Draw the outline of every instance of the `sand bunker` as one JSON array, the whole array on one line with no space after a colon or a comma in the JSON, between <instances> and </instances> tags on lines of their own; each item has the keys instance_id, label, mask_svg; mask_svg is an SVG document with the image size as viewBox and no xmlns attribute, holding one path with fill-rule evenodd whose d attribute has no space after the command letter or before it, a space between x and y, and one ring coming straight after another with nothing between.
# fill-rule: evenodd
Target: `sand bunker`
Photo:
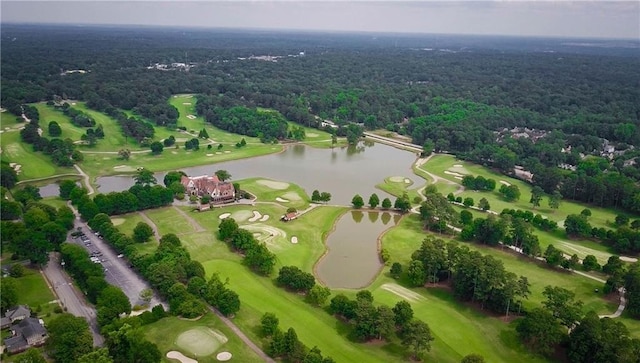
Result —
<instances>
[{"instance_id":1,"label":"sand bunker","mask_svg":"<svg viewBox=\"0 0 640 363\"><path fill-rule=\"evenodd\" d=\"M412 302L416 302L425 298L419 294L412 291L397 284L391 283L386 283L381 286L381 288L390 292L404 299Z\"/></svg>"},{"instance_id":2,"label":"sand bunker","mask_svg":"<svg viewBox=\"0 0 640 363\"><path fill-rule=\"evenodd\" d=\"M194 115L187 115L186 117L189 119L194 120L192 119L196 119L196 116Z\"/></svg>"},{"instance_id":3,"label":"sand bunker","mask_svg":"<svg viewBox=\"0 0 640 363\"><path fill-rule=\"evenodd\" d=\"M287 203L290 201L285 199L279 197L278 196L275 200L282 203Z\"/></svg>"},{"instance_id":4,"label":"sand bunker","mask_svg":"<svg viewBox=\"0 0 640 363\"><path fill-rule=\"evenodd\" d=\"M238 222L242 222L247 220L252 217L253 213L251 211L247 210L241 210L239 211L233 212L231 216L234 219Z\"/></svg>"},{"instance_id":5,"label":"sand bunker","mask_svg":"<svg viewBox=\"0 0 640 363\"><path fill-rule=\"evenodd\" d=\"M224 151L225 154L231 153L231 151L230 151L226 150L228 151Z\"/></svg>"},{"instance_id":6,"label":"sand bunker","mask_svg":"<svg viewBox=\"0 0 640 363\"><path fill-rule=\"evenodd\" d=\"M251 224L242 225L239 227L253 233L257 240L266 244L271 247L278 247L282 248L283 244L286 240L286 232L278 228L263 224L259 223ZM257 237L255 233L258 233Z\"/></svg>"},{"instance_id":7,"label":"sand bunker","mask_svg":"<svg viewBox=\"0 0 640 363\"><path fill-rule=\"evenodd\" d=\"M298 238L296 236L292 236L294 237L291 237L291 243L293 244L297 244L298 242Z\"/></svg>"},{"instance_id":8,"label":"sand bunker","mask_svg":"<svg viewBox=\"0 0 640 363\"><path fill-rule=\"evenodd\" d=\"M177 152L175 151L170 152L173 154L177 154Z\"/></svg>"},{"instance_id":9,"label":"sand bunker","mask_svg":"<svg viewBox=\"0 0 640 363\"><path fill-rule=\"evenodd\" d=\"M403 183L405 178L402 176L393 176L388 179L392 182L401 183Z\"/></svg>"},{"instance_id":10,"label":"sand bunker","mask_svg":"<svg viewBox=\"0 0 640 363\"><path fill-rule=\"evenodd\" d=\"M410 179L406 178L404 180L405 185L406 184L411 184L412 182Z\"/></svg>"},{"instance_id":11,"label":"sand bunker","mask_svg":"<svg viewBox=\"0 0 640 363\"><path fill-rule=\"evenodd\" d=\"M186 105L191 105L191 103L189 102L184 102L181 104Z\"/></svg>"},{"instance_id":12,"label":"sand bunker","mask_svg":"<svg viewBox=\"0 0 640 363\"><path fill-rule=\"evenodd\" d=\"M216 152L215 154L217 155L221 155L223 153L221 152Z\"/></svg>"},{"instance_id":13,"label":"sand bunker","mask_svg":"<svg viewBox=\"0 0 640 363\"><path fill-rule=\"evenodd\" d=\"M259 220L262 216L260 212L256 211L253 211L253 217L249 218L248 221L251 222L255 222Z\"/></svg>"},{"instance_id":14,"label":"sand bunker","mask_svg":"<svg viewBox=\"0 0 640 363\"><path fill-rule=\"evenodd\" d=\"M288 192L281 196L285 199L292 200L301 200L302 198L295 192Z\"/></svg>"},{"instance_id":15,"label":"sand bunker","mask_svg":"<svg viewBox=\"0 0 640 363\"><path fill-rule=\"evenodd\" d=\"M268 215L263 215L261 219L259 220L262 222L266 221L271 217Z\"/></svg>"},{"instance_id":16,"label":"sand bunker","mask_svg":"<svg viewBox=\"0 0 640 363\"><path fill-rule=\"evenodd\" d=\"M305 133L305 136L308 137L312 138L317 137L320 135L316 133L312 133L312 132L310 133Z\"/></svg>"},{"instance_id":17,"label":"sand bunker","mask_svg":"<svg viewBox=\"0 0 640 363\"><path fill-rule=\"evenodd\" d=\"M120 166L116 166L113 168L119 171L128 172L136 171L137 170L133 167L126 165L118 165Z\"/></svg>"},{"instance_id":18,"label":"sand bunker","mask_svg":"<svg viewBox=\"0 0 640 363\"><path fill-rule=\"evenodd\" d=\"M126 221L125 220L124 218L112 218L111 221L113 225L113 226L117 226L122 224Z\"/></svg>"},{"instance_id":19,"label":"sand bunker","mask_svg":"<svg viewBox=\"0 0 640 363\"><path fill-rule=\"evenodd\" d=\"M231 359L232 358L232 354L229 352L222 352L218 354L217 353L216 359L219 361L227 361Z\"/></svg>"},{"instance_id":20,"label":"sand bunker","mask_svg":"<svg viewBox=\"0 0 640 363\"><path fill-rule=\"evenodd\" d=\"M180 352L176 351L171 351L167 352L166 357L170 359L174 359L179 361L182 363L198 363L198 361L191 358L187 357Z\"/></svg>"},{"instance_id":21,"label":"sand bunker","mask_svg":"<svg viewBox=\"0 0 640 363\"><path fill-rule=\"evenodd\" d=\"M463 178L459 176L455 176L454 178L458 180L463 180Z\"/></svg>"},{"instance_id":22,"label":"sand bunker","mask_svg":"<svg viewBox=\"0 0 640 363\"><path fill-rule=\"evenodd\" d=\"M209 154L211 153L205 155L208 156L210 156L208 157L215 155L213 154Z\"/></svg>"},{"instance_id":23,"label":"sand bunker","mask_svg":"<svg viewBox=\"0 0 640 363\"><path fill-rule=\"evenodd\" d=\"M224 213L220 215L219 218L220 219L225 219L229 217L230 215L231 217L231 213Z\"/></svg>"},{"instance_id":24,"label":"sand bunker","mask_svg":"<svg viewBox=\"0 0 640 363\"><path fill-rule=\"evenodd\" d=\"M289 183L274 181L273 180L261 179L262 180L257 180L256 183L267 187L272 189L281 190L287 189L289 187Z\"/></svg>"},{"instance_id":25,"label":"sand bunker","mask_svg":"<svg viewBox=\"0 0 640 363\"><path fill-rule=\"evenodd\" d=\"M457 168L461 168L464 166L460 164L456 164L454 165L453 166L453 167Z\"/></svg>"},{"instance_id":26,"label":"sand bunker","mask_svg":"<svg viewBox=\"0 0 640 363\"><path fill-rule=\"evenodd\" d=\"M504 185L508 186L512 185L508 182L503 180L500 180L499 182Z\"/></svg>"}]
</instances>

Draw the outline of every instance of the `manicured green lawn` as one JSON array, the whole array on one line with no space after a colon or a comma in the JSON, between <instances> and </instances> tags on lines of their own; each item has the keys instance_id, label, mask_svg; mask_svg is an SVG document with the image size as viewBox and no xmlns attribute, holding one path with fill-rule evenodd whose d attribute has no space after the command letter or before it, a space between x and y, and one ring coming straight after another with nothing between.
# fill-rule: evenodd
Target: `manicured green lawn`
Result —
<instances>
[{"instance_id":1,"label":"manicured green lawn","mask_svg":"<svg viewBox=\"0 0 640 363\"><path fill-rule=\"evenodd\" d=\"M166 208L161 208L143 211L153 222L154 222L158 229L161 236L167 234L172 233L178 235L185 233L195 232L195 228L180 214L171 207L164 207Z\"/></svg>"},{"instance_id":2,"label":"manicured green lawn","mask_svg":"<svg viewBox=\"0 0 640 363\"><path fill-rule=\"evenodd\" d=\"M421 178L415 177L416 181L409 179L405 179L409 181L408 184L403 177L392 177L394 176L385 178L384 182L376 185L376 188L384 191L396 197L401 197L405 192L409 196L409 200L413 203L414 199L419 196L418 189L421 188L423 180ZM365 199L365 204L368 204L368 199ZM415 188L410 188L415 185Z\"/></svg>"},{"instance_id":3,"label":"manicured green lawn","mask_svg":"<svg viewBox=\"0 0 640 363\"><path fill-rule=\"evenodd\" d=\"M44 203L48 205L52 206L57 209L63 206L67 206L67 201L64 200L59 197L46 197L48 198L43 198L40 202Z\"/></svg>"},{"instance_id":4,"label":"manicured green lawn","mask_svg":"<svg viewBox=\"0 0 640 363\"><path fill-rule=\"evenodd\" d=\"M210 363L217 362L216 358L216 354L220 352L227 351L233 355L233 361L242 362L255 362L259 361L259 357L247 346L218 318L212 313L208 313L196 321L182 320L173 316L164 318L157 322L143 327L145 333L145 337L157 345L163 357L162 361L174 363L175 361L166 357L166 353L173 350L179 351L188 356L191 355L184 351L176 344L176 340L181 333L199 327L204 327L222 332L229 340L216 350L213 354L204 357L200 356L196 357L192 356L202 363Z\"/></svg>"},{"instance_id":5,"label":"manicured green lawn","mask_svg":"<svg viewBox=\"0 0 640 363\"><path fill-rule=\"evenodd\" d=\"M23 143L20 139L20 135L18 131L11 131L0 134L2 153L0 157L4 161L21 165L20 173L18 175L19 180L25 180L52 177L52 176L62 174L77 174L76 170L72 168L66 168L55 166L51 161L50 157L40 152L34 152L31 145Z\"/></svg>"},{"instance_id":6,"label":"manicured green lawn","mask_svg":"<svg viewBox=\"0 0 640 363\"><path fill-rule=\"evenodd\" d=\"M54 121L58 123L62 130L62 134L58 138L64 139L69 138L75 141L81 140L81 136L86 133L87 128L78 127L72 124L68 116L57 110L52 106L48 106L44 101L39 103L31 104L38 110L40 117L40 125L44 132L43 136L51 138L48 132L48 128L49 122Z\"/></svg>"},{"instance_id":7,"label":"manicured green lawn","mask_svg":"<svg viewBox=\"0 0 640 363\"><path fill-rule=\"evenodd\" d=\"M277 202L286 207L293 207L299 210L303 210L309 206L310 197L307 194L304 189L296 185L285 182L277 181L274 183L268 179L262 178L252 178L239 181L241 190L246 190L254 195L258 196L257 202ZM282 202L282 200L286 200L288 202ZM277 186L279 188L274 188L273 186ZM280 197L280 200L275 199Z\"/></svg>"},{"instance_id":8,"label":"manicured green lawn","mask_svg":"<svg viewBox=\"0 0 640 363\"><path fill-rule=\"evenodd\" d=\"M25 125L21 118L8 112L9 111L5 111L0 113L0 124L3 131L7 128L11 129L23 127Z\"/></svg>"},{"instance_id":9,"label":"manicured green lawn","mask_svg":"<svg viewBox=\"0 0 640 363\"><path fill-rule=\"evenodd\" d=\"M103 139L98 139L96 146L83 148L83 150L90 151L117 151L124 148L127 148L131 150L141 150L143 149L135 139L130 137L129 138L125 137L119 124L112 118L105 114L88 108L84 102L78 102L71 107L84 112L94 118L97 124L102 124L105 136Z\"/></svg>"},{"instance_id":10,"label":"manicured green lawn","mask_svg":"<svg viewBox=\"0 0 640 363\"><path fill-rule=\"evenodd\" d=\"M39 270L27 268L24 276L16 279L19 287L18 296L18 304L23 305L28 305L37 316L47 322L59 315L53 311L59 305L53 301L57 298L49 288L44 277Z\"/></svg>"}]
</instances>

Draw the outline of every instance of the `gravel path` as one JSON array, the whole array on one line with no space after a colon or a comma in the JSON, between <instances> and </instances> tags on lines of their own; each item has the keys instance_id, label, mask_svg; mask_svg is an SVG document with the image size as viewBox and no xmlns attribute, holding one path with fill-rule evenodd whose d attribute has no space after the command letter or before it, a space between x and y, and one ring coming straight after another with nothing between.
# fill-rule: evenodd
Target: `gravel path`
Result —
<instances>
[{"instance_id":1,"label":"gravel path","mask_svg":"<svg viewBox=\"0 0 640 363\"><path fill-rule=\"evenodd\" d=\"M161 236L157 227L157 226L144 212L140 211L138 213L152 229L157 240L159 241L161 237Z\"/></svg>"}]
</instances>

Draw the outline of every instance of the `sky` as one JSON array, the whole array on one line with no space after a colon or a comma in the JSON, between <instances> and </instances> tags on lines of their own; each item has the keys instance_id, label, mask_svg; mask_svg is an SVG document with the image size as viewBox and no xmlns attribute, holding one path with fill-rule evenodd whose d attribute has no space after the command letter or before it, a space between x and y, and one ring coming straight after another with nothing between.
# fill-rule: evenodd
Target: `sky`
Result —
<instances>
[{"instance_id":1,"label":"sky","mask_svg":"<svg viewBox=\"0 0 640 363\"><path fill-rule=\"evenodd\" d=\"M233 0L209 1L35 1L27 0L13 1L1 0L0 5L1 23L50 23L190 26L197 27L271 29L299 29L303 30L456 34L531 36L640 39L640 0L630 1L597 0L587 1L539 0L445 1L418 0L408 1L351 1L341 0L325 1L293 0L268 1L264 0L242 1Z\"/></svg>"}]
</instances>

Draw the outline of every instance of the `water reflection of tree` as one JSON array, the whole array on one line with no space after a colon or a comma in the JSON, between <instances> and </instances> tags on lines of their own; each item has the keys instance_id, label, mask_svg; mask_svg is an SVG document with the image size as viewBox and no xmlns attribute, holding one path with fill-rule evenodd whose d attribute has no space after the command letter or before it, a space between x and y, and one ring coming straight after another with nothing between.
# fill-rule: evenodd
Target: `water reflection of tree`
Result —
<instances>
[{"instance_id":1,"label":"water reflection of tree","mask_svg":"<svg viewBox=\"0 0 640 363\"><path fill-rule=\"evenodd\" d=\"M384 225L386 225L390 222L391 218L391 214L387 212L383 212L381 216L381 220Z\"/></svg>"},{"instance_id":2,"label":"water reflection of tree","mask_svg":"<svg viewBox=\"0 0 640 363\"><path fill-rule=\"evenodd\" d=\"M379 212L368 212L368 217L371 223L376 223L379 217Z\"/></svg>"},{"instance_id":3,"label":"water reflection of tree","mask_svg":"<svg viewBox=\"0 0 640 363\"><path fill-rule=\"evenodd\" d=\"M354 222L356 223L360 223L362 220L364 216L364 213L361 211L352 211L352 217Z\"/></svg>"},{"instance_id":4,"label":"water reflection of tree","mask_svg":"<svg viewBox=\"0 0 640 363\"><path fill-rule=\"evenodd\" d=\"M349 145L347 148L347 155L349 156L361 153L365 151L365 145L364 145L361 143L360 143L356 145Z\"/></svg>"}]
</instances>

